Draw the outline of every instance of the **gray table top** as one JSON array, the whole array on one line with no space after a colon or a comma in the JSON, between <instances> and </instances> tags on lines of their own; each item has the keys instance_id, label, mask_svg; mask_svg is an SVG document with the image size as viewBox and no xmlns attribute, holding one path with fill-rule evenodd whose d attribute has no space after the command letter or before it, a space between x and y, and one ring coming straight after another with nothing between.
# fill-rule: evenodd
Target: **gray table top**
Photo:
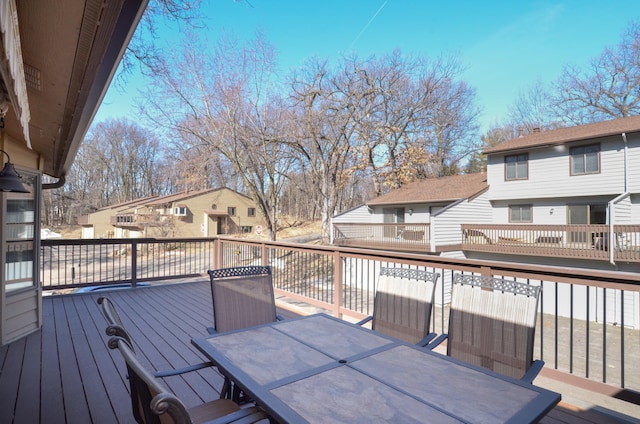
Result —
<instances>
[{"instance_id":1,"label":"gray table top","mask_svg":"<svg viewBox=\"0 0 640 424\"><path fill-rule=\"evenodd\" d=\"M339 423L408 422L462 422L485 423L509 422L518 423L537 421L560 401L559 394L482 369L323 314L319 314L192 340L193 344L255 400L281 422Z\"/></svg>"}]
</instances>

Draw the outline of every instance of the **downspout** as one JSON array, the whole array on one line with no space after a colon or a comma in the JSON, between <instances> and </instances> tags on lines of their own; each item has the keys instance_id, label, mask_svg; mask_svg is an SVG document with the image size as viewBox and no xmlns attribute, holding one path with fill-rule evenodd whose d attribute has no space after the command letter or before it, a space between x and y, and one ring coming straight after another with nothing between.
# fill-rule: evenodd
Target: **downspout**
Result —
<instances>
[{"instance_id":1,"label":"downspout","mask_svg":"<svg viewBox=\"0 0 640 424\"><path fill-rule=\"evenodd\" d=\"M62 187L66 182L66 176L62 175L56 182L52 183L42 184L42 190L56 189Z\"/></svg>"},{"instance_id":2,"label":"downspout","mask_svg":"<svg viewBox=\"0 0 640 424\"><path fill-rule=\"evenodd\" d=\"M626 133L621 134L624 145L623 156L623 193L612 200L608 202L609 224L609 238L608 242L609 256L609 262L615 266L614 254L615 242L616 239L614 233L614 205L630 196L628 189L628 165L627 161L628 147Z\"/></svg>"}]
</instances>

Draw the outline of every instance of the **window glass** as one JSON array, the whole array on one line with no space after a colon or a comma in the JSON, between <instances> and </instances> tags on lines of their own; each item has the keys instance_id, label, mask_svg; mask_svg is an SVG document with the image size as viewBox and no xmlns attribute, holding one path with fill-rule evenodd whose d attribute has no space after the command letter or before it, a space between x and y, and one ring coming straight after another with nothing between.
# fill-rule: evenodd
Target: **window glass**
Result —
<instances>
[{"instance_id":1,"label":"window glass","mask_svg":"<svg viewBox=\"0 0 640 424\"><path fill-rule=\"evenodd\" d=\"M600 145L591 145L589 146L580 146L571 148L570 152L571 156L571 173L574 175L579 175L583 174L596 173L600 172L599 166L600 162Z\"/></svg>"},{"instance_id":2,"label":"window glass","mask_svg":"<svg viewBox=\"0 0 640 424\"><path fill-rule=\"evenodd\" d=\"M251 217L255 217L256 213L256 209L254 208L248 208L248 216Z\"/></svg>"},{"instance_id":3,"label":"window glass","mask_svg":"<svg viewBox=\"0 0 640 424\"><path fill-rule=\"evenodd\" d=\"M585 150L585 167L587 173L594 173L599 172L599 146L588 146Z\"/></svg>"},{"instance_id":4,"label":"window glass","mask_svg":"<svg viewBox=\"0 0 640 424\"><path fill-rule=\"evenodd\" d=\"M528 154L521 154L519 155L505 156L506 174L506 180L528 179Z\"/></svg>"},{"instance_id":5,"label":"window glass","mask_svg":"<svg viewBox=\"0 0 640 424\"><path fill-rule=\"evenodd\" d=\"M231 216L235 216L236 212L236 208L234 207L228 207L228 215Z\"/></svg>"},{"instance_id":6,"label":"window glass","mask_svg":"<svg viewBox=\"0 0 640 424\"><path fill-rule=\"evenodd\" d=\"M509 218L510 222L532 222L532 209L531 205L513 205L509 207Z\"/></svg>"},{"instance_id":7,"label":"window glass","mask_svg":"<svg viewBox=\"0 0 640 424\"><path fill-rule=\"evenodd\" d=\"M27 193L19 193L11 192L3 193L6 200L6 210L0 214L3 218L5 232L5 242L4 251L5 258L3 282L7 293L26 287L33 287L36 282L34 278L34 260L37 256L35 238L38 227L36 219L37 213L36 192L37 176L21 171L23 185L31 191Z\"/></svg>"}]
</instances>

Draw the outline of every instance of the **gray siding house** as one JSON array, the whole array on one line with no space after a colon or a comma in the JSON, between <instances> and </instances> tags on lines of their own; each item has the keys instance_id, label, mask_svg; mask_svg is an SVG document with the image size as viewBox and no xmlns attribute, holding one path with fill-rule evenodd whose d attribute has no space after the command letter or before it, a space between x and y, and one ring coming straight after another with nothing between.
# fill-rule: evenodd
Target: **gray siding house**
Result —
<instances>
[{"instance_id":1,"label":"gray siding house","mask_svg":"<svg viewBox=\"0 0 640 424\"><path fill-rule=\"evenodd\" d=\"M334 244L341 245L418 252L435 255L483 260L501 261L635 273L640 272L640 116L534 133L485 150L487 173L431 179L413 183L370 201L361 207L335 217L333 222ZM636 292L625 292L622 304L614 304L620 295L595 291L572 294L576 304L587 304L580 299L590 296L597 297L600 305L597 311L589 311L590 316L610 322L619 322L623 313L625 325L640 327L640 298ZM363 206L369 212L368 223L363 212ZM542 293L545 298L555 293ZM567 292L557 296L570 296Z\"/></svg>"}]
</instances>

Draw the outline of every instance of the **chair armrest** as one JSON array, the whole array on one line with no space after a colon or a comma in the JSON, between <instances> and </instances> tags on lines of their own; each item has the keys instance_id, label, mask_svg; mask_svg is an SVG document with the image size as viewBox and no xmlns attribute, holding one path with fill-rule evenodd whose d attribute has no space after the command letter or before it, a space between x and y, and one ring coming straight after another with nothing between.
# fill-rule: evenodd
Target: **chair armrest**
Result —
<instances>
[{"instance_id":1,"label":"chair armrest","mask_svg":"<svg viewBox=\"0 0 640 424\"><path fill-rule=\"evenodd\" d=\"M545 363L541 360L535 360L531 366L529 368L525 374L520 380L532 384L534 379L535 379L543 367Z\"/></svg>"},{"instance_id":2,"label":"chair armrest","mask_svg":"<svg viewBox=\"0 0 640 424\"><path fill-rule=\"evenodd\" d=\"M372 316L368 316L366 317L360 321L359 321L354 324L361 326L366 323L372 320L373 318Z\"/></svg>"},{"instance_id":3,"label":"chair armrest","mask_svg":"<svg viewBox=\"0 0 640 424\"><path fill-rule=\"evenodd\" d=\"M162 377L173 376L183 374L189 372L195 371L200 369L207 368L215 366L211 361L204 362L177 369L153 372L154 377Z\"/></svg>"},{"instance_id":4,"label":"chair armrest","mask_svg":"<svg viewBox=\"0 0 640 424\"><path fill-rule=\"evenodd\" d=\"M435 332L434 333L430 333L428 334L421 340L417 343L416 344L423 347L426 347L430 341L434 339L437 335Z\"/></svg>"},{"instance_id":5,"label":"chair armrest","mask_svg":"<svg viewBox=\"0 0 640 424\"><path fill-rule=\"evenodd\" d=\"M231 413L219 418L207 422L204 424L227 424L231 423L238 424L249 424L253 423L269 418L267 414L264 411L257 407L250 407L246 408L243 408L237 411Z\"/></svg>"},{"instance_id":6,"label":"chair armrest","mask_svg":"<svg viewBox=\"0 0 640 424\"><path fill-rule=\"evenodd\" d=\"M433 341L425 346L428 349L432 350L443 342L448 336L448 334L442 334L439 336Z\"/></svg>"}]
</instances>

